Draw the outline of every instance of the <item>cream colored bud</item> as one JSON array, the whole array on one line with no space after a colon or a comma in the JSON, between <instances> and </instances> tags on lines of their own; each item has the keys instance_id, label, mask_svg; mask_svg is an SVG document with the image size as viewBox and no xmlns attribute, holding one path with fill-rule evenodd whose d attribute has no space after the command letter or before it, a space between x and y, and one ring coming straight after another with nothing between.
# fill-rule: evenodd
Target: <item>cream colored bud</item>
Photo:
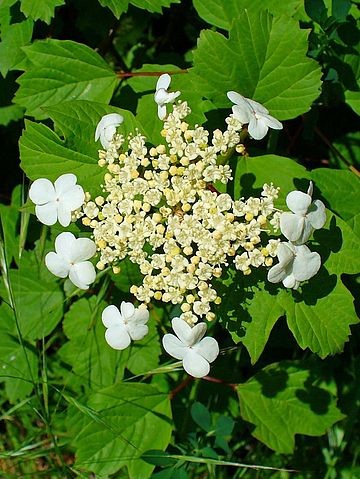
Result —
<instances>
[{"instance_id":1,"label":"cream colored bud","mask_svg":"<svg viewBox=\"0 0 360 479\"><path fill-rule=\"evenodd\" d=\"M93 228L94 228L98 225L98 221L94 219L90 222L90 227Z\"/></svg>"},{"instance_id":2,"label":"cream colored bud","mask_svg":"<svg viewBox=\"0 0 360 479\"><path fill-rule=\"evenodd\" d=\"M174 165L172 165L169 170L169 174L172 176L175 176L177 172L177 167Z\"/></svg>"},{"instance_id":3,"label":"cream colored bud","mask_svg":"<svg viewBox=\"0 0 360 479\"><path fill-rule=\"evenodd\" d=\"M244 273L242 274L246 275L250 275L251 274L251 270L252 269L248 268L242 272Z\"/></svg>"},{"instance_id":4,"label":"cream colored bud","mask_svg":"<svg viewBox=\"0 0 360 479\"><path fill-rule=\"evenodd\" d=\"M190 161L188 157L184 156L183 156L180 161L180 164L185 167L187 167L189 165Z\"/></svg>"},{"instance_id":5,"label":"cream colored bud","mask_svg":"<svg viewBox=\"0 0 360 479\"><path fill-rule=\"evenodd\" d=\"M160 291L156 291L154 294L154 296L153 296L155 300L161 300L162 298L162 293Z\"/></svg>"},{"instance_id":6,"label":"cream colored bud","mask_svg":"<svg viewBox=\"0 0 360 479\"><path fill-rule=\"evenodd\" d=\"M154 213L152 217L152 218L155 223L159 223L161 222L163 217L162 216L160 213Z\"/></svg>"},{"instance_id":7,"label":"cream colored bud","mask_svg":"<svg viewBox=\"0 0 360 479\"><path fill-rule=\"evenodd\" d=\"M181 306L182 313L183 312L187 312L191 310L191 306L187 303L183 303Z\"/></svg>"},{"instance_id":8,"label":"cream colored bud","mask_svg":"<svg viewBox=\"0 0 360 479\"><path fill-rule=\"evenodd\" d=\"M263 248L261 249L261 253L264 257L268 257L269 255L269 250L268 252L267 248Z\"/></svg>"},{"instance_id":9,"label":"cream colored bud","mask_svg":"<svg viewBox=\"0 0 360 479\"><path fill-rule=\"evenodd\" d=\"M158 145L156 148L157 153L160 154L165 154L166 150L166 149L165 145L161 144L162 145Z\"/></svg>"},{"instance_id":10,"label":"cream colored bud","mask_svg":"<svg viewBox=\"0 0 360 479\"><path fill-rule=\"evenodd\" d=\"M98 214L98 219L100 220L104 220L105 218L102 212L100 211Z\"/></svg>"},{"instance_id":11,"label":"cream colored bud","mask_svg":"<svg viewBox=\"0 0 360 479\"><path fill-rule=\"evenodd\" d=\"M105 264L101 261L100 261L96 264L96 268L99 270L104 270L105 268Z\"/></svg>"},{"instance_id":12,"label":"cream colored bud","mask_svg":"<svg viewBox=\"0 0 360 479\"><path fill-rule=\"evenodd\" d=\"M100 167L104 167L106 164L107 163L105 159L100 159L98 160L98 164Z\"/></svg>"},{"instance_id":13,"label":"cream colored bud","mask_svg":"<svg viewBox=\"0 0 360 479\"><path fill-rule=\"evenodd\" d=\"M134 179L138 178L139 176L139 172L136 170L132 170L131 173L131 178Z\"/></svg>"},{"instance_id":14,"label":"cream colored bud","mask_svg":"<svg viewBox=\"0 0 360 479\"><path fill-rule=\"evenodd\" d=\"M144 173L144 178L147 180L151 180L153 178L153 174L151 170L146 170Z\"/></svg>"},{"instance_id":15,"label":"cream colored bud","mask_svg":"<svg viewBox=\"0 0 360 479\"><path fill-rule=\"evenodd\" d=\"M130 288L130 293L135 295L137 293L138 289L139 288L135 285L132 285Z\"/></svg>"},{"instance_id":16,"label":"cream colored bud","mask_svg":"<svg viewBox=\"0 0 360 479\"><path fill-rule=\"evenodd\" d=\"M118 266L114 266L113 265L112 270L114 274L119 274L121 272L121 268Z\"/></svg>"},{"instance_id":17,"label":"cream colored bud","mask_svg":"<svg viewBox=\"0 0 360 479\"><path fill-rule=\"evenodd\" d=\"M251 213L246 213L245 216L245 220L249 222L254 218L254 215Z\"/></svg>"},{"instance_id":18,"label":"cream colored bud","mask_svg":"<svg viewBox=\"0 0 360 479\"><path fill-rule=\"evenodd\" d=\"M199 264L200 260L200 257L198 256L193 256L190 261L191 261L192 264Z\"/></svg>"},{"instance_id":19,"label":"cream colored bud","mask_svg":"<svg viewBox=\"0 0 360 479\"><path fill-rule=\"evenodd\" d=\"M171 296L168 292L164 292L166 293L163 293L162 297L162 301L165 302L169 302L171 300Z\"/></svg>"},{"instance_id":20,"label":"cream colored bud","mask_svg":"<svg viewBox=\"0 0 360 479\"><path fill-rule=\"evenodd\" d=\"M195 272L196 266L193 264L189 264L186 269L187 269L188 272L192 274Z\"/></svg>"},{"instance_id":21,"label":"cream colored bud","mask_svg":"<svg viewBox=\"0 0 360 479\"><path fill-rule=\"evenodd\" d=\"M162 224L158 224L156 227L156 232L161 235L163 235L165 232L165 226ZM169 232L165 233L168 234L168 233ZM168 237L167 239L169 239ZM166 238L166 235L165 236Z\"/></svg>"},{"instance_id":22,"label":"cream colored bud","mask_svg":"<svg viewBox=\"0 0 360 479\"><path fill-rule=\"evenodd\" d=\"M220 305L222 301L221 297L217 296L214 301L214 302L216 305Z\"/></svg>"},{"instance_id":23,"label":"cream colored bud","mask_svg":"<svg viewBox=\"0 0 360 479\"><path fill-rule=\"evenodd\" d=\"M206 317L206 320L209 321L213 321L215 318L215 314L212 312L208 312L205 317Z\"/></svg>"},{"instance_id":24,"label":"cream colored bud","mask_svg":"<svg viewBox=\"0 0 360 479\"><path fill-rule=\"evenodd\" d=\"M191 294L188 294L186 297L186 299L187 303L191 304L195 302L195 296Z\"/></svg>"},{"instance_id":25,"label":"cream colored bud","mask_svg":"<svg viewBox=\"0 0 360 479\"><path fill-rule=\"evenodd\" d=\"M86 217L83 217L82 220L83 225L88 226L90 226L91 221L90 218Z\"/></svg>"},{"instance_id":26,"label":"cream colored bud","mask_svg":"<svg viewBox=\"0 0 360 479\"><path fill-rule=\"evenodd\" d=\"M124 162L126 159L127 158L125 154L123 153L119 155L119 161Z\"/></svg>"},{"instance_id":27,"label":"cream colored bud","mask_svg":"<svg viewBox=\"0 0 360 479\"><path fill-rule=\"evenodd\" d=\"M146 167L150 165L150 161L149 159L145 157L146 158L141 159L140 164L144 167Z\"/></svg>"},{"instance_id":28,"label":"cream colored bud","mask_svg":"<svg viewBox=\"0 0 360 479\"><path fill-rule=\"evenodd\" d=\"M156 157L158 153L156 148L154 147L150 148L150 152L149 150L150 155L154 157L155 155Z\"/></svg>"},{"instance_id":29,"label":"cream colored bud","mask_svg":"<svg viewBox=\"0 0 360 479\"><path fill-rule=\"evenodd\" d=\"M273 262L273 258L271 257L269 257L265 259L265 265L268 266L272 266Z\"/></svg>"},{"instance_id":30,"label":"cream colored bud","mask_svg":"<svg viewBox=\"0 0 360 479\"><path fill-rule=\"evenodd\" d=\"M187 256L192 254L193 252L193 248L190 246L185 246L183 250L184 254L187 255Z\"/></svg>"},{"instance_id":31,"label":"cream colored bud","mask_svg":"<svg viewBox=\"0 0 360 479\"><path fill-rule=\"evenodd\" d=\"M250 241L250 242L254 244L254 245L260 243L260 241L261 241L259 236L255 236L251 238Z\"/></svg>"},{"instance_id":32,"label":"cream colored bud","mask_svg":"<svg viewBox=\"0 0 360 479\"><path fill-rule=\"evenodd\" d=\"M148 212L151 210L151 205L148 203L143 203L142 208L143 211Z\"/></svg>"},{"instance_id":33,"label":"cream colored bud","mask_svg":"<svg viewBox=\"0 0 360 479\"><path fill-rule=\"evenodd\" d=\"M101 196L97 196L95 199L95 203L99 206L102 206L103 205L105 201L103 197Z\"/></svg>"},{"instance_id":34,"label":"cream colored bud","mask_svg":"<svg viewBox=\"0 0 360 479\"><path fill-rule=\"evenodd\" d=\"M97 242L97 246L101 249L103 249L107 246L107 242L103 239L102 239Z\"/></svg>"},{"instance_id":35,"label":"cream colored bud","mask_svg":"<svg viewBox=\"0 0 360 479\"><path fill-rule=\"evenodd\" d=\"M121 214L116 214L118 215L115 215L114 219L117 224L120 224L123 220L123 216L119 215Z\"/></svg>"},{"instance_id":36,"label":"cream colored bud","mask_svg":"<svg viewBox=\"0 0 360 479\"><path fill-rule=\"evenodd\" d=\"M254 244L250 242L246 242L248 243L245 243L244 248L246 251L252 251L254 248Z\"/></svg>"}]
</instances>

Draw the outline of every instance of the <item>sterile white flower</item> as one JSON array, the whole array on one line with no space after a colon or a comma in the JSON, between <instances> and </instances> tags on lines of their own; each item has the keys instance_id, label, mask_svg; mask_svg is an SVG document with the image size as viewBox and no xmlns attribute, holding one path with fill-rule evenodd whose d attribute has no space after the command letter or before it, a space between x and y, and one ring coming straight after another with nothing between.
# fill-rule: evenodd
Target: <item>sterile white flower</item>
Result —
<instances>
[{"instance_id":1,"label":"sterile white flower","mask_svg":"<svg viewBox=\"0 0 360 479\"><path fill-rule=\"evenodd\" d=\"M77 180L76 175L70 173L61 175L54 183L44 178L37 179L32 184L29 191L29 196L31 200L35 205L35 213L40 222L46 225L54 225L58 219L61 225L65 227L69 225L71 221L71 213L80 207L84 203L85 195L82 187L76 184Z\"/></svg>"},{"instance_id":2,"label":"sterile white flower","mask_svg":"<svg viewBox=\"0 0 360 479\"><path fill-rule=\"evenodd\" d=\"M269 128L281 130L283 128L282 123L270 115L268 110L261 104L253 100L246 98L234 91L230 91L226 93L228 97L234 104L232 108L234 117L242 123L248 123L248 131L251 137L257 140L263 139L267 133Z\"/></svg>"},{"instance_id":3,"label":"sterile white flower","mask_svg":"<svg viewBox=\"0 0 360 479\"><path fill-rule=\"evenodd\" d=\"M286 198L286 203L288 207L292 212L283 212L280 217L280 227L281 231L288 240L299 245L305 243L309 238L314 230L322 228L326 221L326 213L325 206L322 201L318 200L312 201L313 186L311 181L307 193L304 193L300 191L293 191L288 194Z\"/></svg>"},{"instance_id":4,"label":"sterile white flower","mask_svg":"<svg viewBox=\"0 0 360 479\"><path fill-rule=\"evenodd\" d=\"M162 340L164 348L170 355L177 359L182 360L183 366L186 372L192 376L198 378L206 376L210 372L210 367L209 363L213 362L219 354L219 347L217 341L211 337L204 337L207 327L205 322L199 323L192 327L183 320L179 318L172 318L172 327L176 335L170 334L166 334Z\"/></svg>"},{"instance_id":5,"label":"sterile white flower","mask_svg":"<svg viewBox=\"0 0 360 479\"><path fill-rule=\"evenodd\" d=\"M182 93L179 91L173 92L169 92L166 90L170 87L171 78L169 74L162 74L159 78L156 85L156 89L154 97L155 101L158 106L158 116L160 120L164 119L166 115L166 104L175 102L173 101Z\"/></svg>"},{"instance_id":6,"label":"sterile white flower","mask_svg":"<svg viewBox=\"0 0 360 479\"><path fill-rule=\"evenodd\" d=\"M59 277L64 278L68 276L71 282L80 289L87 289L91 283L95 280L96 274L93 264L89 260L96 252L96 246L94 242L87 238L76 238L71 232L63 232L56 237L55 242L55 252L49 252L45 257L45 263L50 272Z\"/></svg>"},{"instance_id":7,"label":"sterile white flower","mask_svg":"<svg viewBox=\"0 0 360 479\"><path fill-rule=\"evenodd\" d=\"M321 265L321 256L316 252L311 252L309 248L305 245L297 246L289 242L286 243L282 242L277 246L277 255L279 262L268 271L268 280L273 283L277 283L281 281L285 287L290 288L297 289L301 281L307 280L314 276L318 271Z\"/></svg>"},{"instance_id":8,"label":"sterile white flower","mask_svg":"<svg viewBox=\"0 0 360 479\"><path fill-rule=\"evenodd\" d=\"M118 350L122 350L128 347L132 340L139 340L144 338L148 332L148 327L146 324L149 319L149 313L147 309L143 308L135 308L133 304L128 302L123 301L120 306L120 311L116 306L112 305L107 306L103 311L102 316L102 322L107 329L105 333L105 338L108 344L113 348Z\"/></svg>"},{"instance_id":9,"label":"sterile white flower","mask_svg":"<svg viewBox=\"0 0 360 479\"><path fill-rule=\"evenodd\" d=\"M95 141L99 141L99 138L102 145L106 150L108 148L113 137L116 132L116 128L123 122L124 118L119 114L115 113L111 113L103 116L98 124L96 128L95 135Z\"/></svg>"}]
</instances>

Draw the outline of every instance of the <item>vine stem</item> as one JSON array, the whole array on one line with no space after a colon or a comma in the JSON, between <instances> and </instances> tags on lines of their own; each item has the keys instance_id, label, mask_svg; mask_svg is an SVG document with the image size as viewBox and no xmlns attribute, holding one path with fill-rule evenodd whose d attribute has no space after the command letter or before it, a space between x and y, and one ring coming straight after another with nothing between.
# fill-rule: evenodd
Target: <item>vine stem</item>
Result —
<instances>
[{"instance_id":1,"label":"vine stem","mask_svg":"<svg viewBox=\"0 0 360 479\"><path fill-rule=\"evenodd\" d=\"M165 73L172 75L187 73L188 73L188 69L180 69L182 70L170 71L161 71L145 72L147 71L141 72L127 72L119 71L115 73L118 77L123 79L126 78L136 77L159 76Z\"/></svg>"}]
</instances>

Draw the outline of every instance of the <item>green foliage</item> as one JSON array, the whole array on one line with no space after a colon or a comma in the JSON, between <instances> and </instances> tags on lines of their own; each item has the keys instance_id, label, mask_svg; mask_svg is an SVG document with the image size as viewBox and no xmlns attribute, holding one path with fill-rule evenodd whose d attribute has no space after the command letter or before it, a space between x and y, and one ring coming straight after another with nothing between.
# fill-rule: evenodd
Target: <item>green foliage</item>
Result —
<instances>
[{"instance_id":1,"label":"green foliage","mask_svg":"<svg viewBox=\"0 0 360 479\"><path fill-rule=\"evenodd\" d=\"M43 107L54 105L60 102L78 99L83 100L89 100L107 103L110 99L118 80L115 74L98 54L88 47L75 42L49 39L42 41L38 41L23 49L29 63L28 67L25 72L18 80L20 87L15 96L15 102L26 108L26 114L40 119L46 117Z\"/></svg>"},{"instance_id":2,"label":"green foliage","mask_svg":"<svg viewBox=\"0 0 360 479\"><path fill-rule=\"evenodd\" d=\"M130 479L141 477L145 479L150 477L153 467L142 460L141 455L146 451L153 448L163 450L168 446L171 433L171 420L170 403L167 394L163 394L153 387L147 384L123 383L99 391L89 398L88 405L101 420L94 421L91 417L86 417L86 423L75 439L77 466L87 470L91 470L100 475L112 474L126 465Z\"/></svg>"},{"instance_id":3,"label":"green foliage","mask_svg":"<svg viewBox=\"0 0 360 479\"><path fill-rule=\"evenodd\" d=\"M131 4L139 8L144 9L150 12L161 12L163 7L169 7L173 3L178 3L182 0L99 0L101 5L105 6L111 9L115 16L118 18L128 10L129 4Z\"/></svg>"},{"instance_id":4,"label":"green foliage","mask_svg":"<svg viewBox=\"0 0 360 479\"><path fill-rule=\"evenodd\" d=\"M22 47L30 43L33 29L33 21L29 19L22 22L10 25L1 35L0 50L1 63L0 70L3 77L5 77L8 71L12 69L20 69L22 62L26 57L21 48Z\"/></svg>"},{"instance_id":5,"label":"green foliage","mask_svg":"<svg viewBox=\"0 0 360 479\"><path fill-rule=\"evenodd\" d=\"M268 366L245 383L238 386L237 391L239 395L241 413L243 418L255 425L253 435L278 452L289 453L293 451L295 443L294 436L298 434L304 434L312 436L321 435L335 422L344 417L337 408L332 393L322 387L317 386L313 375L314 371L302 364L284 362Z\"/></svg>"},{"instance_id":6,"label":"green foliage","mask_svg":"<svg viewBox=\"0 0 360 479\"><path fill-rule=\"evenodd\" d=\"M229 90L238 91L243 95L257 100L266 106L275 117L281 120L291 118L307 111L319 93L321 71L317 63L305 57L307 46L307 32L298 29L296 21L287 17L273 17L266 12L242 12L229 31L229 39L219 33L207 30L201 33L197 48L194 52L194 67L191 72L197 79L199 89L219 107L230 106L225 94Z\"/></svg>"},{"instance_id":7,"label":"green foliage","mask_svg":"<svg viewBox=\"0 0 360 479\"><path fill-rule=\"evenodd\" d=\"M21 0L21 10L26 16L36 20L40 19L47 23L50 23L51 19L54 15L55 8L64 4L66 2L63 0Z\"/></svg>"}]
</instances>

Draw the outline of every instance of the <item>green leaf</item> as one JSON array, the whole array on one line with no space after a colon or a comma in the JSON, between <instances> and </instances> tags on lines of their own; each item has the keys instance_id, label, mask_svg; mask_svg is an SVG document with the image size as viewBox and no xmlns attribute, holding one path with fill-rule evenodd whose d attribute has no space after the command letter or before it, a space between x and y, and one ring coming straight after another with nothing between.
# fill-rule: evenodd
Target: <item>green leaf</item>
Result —
<instances>
[{"instance_id":1,"label":"green leaf","mask_svg":"<svg viewBox=\"0 0 360 479\"><path fill-rule=\"evenodd\" d=\"M295 434L301 434L312 436L319 436L323 434L336 422L344 417L337 408L330 392L314 385L314 377L316 377L310 369L300 363L292 362L283 362L266 367L247 382L238 386L237 391L239 396L241 415L244 419L255 425L252 435L264 443L269 447L281 453L292 453L295 443Z\"/></svg>"},{"instance_id":2,"label":"green leaf","mask_svg":"<svg viewBox=\"0 0 360 479\"><path fill-rule=\"evenodd\" d=\"M28 396L32 392L34 385L37 380L37 374L38 360L35 347L26 343L22 346L14 336L7 333L0 329L0 340L1 344L0 353L0 382L5 382L5 386L6 396L10 402L14 404ZM4 313L4 305L1 306L2 313Z\"/></svg>"},{"instance_id":3,"label":"green leaf","mask_svg":"<svg viewBox=\"0 0 360 479\"><path fill-rule=\"evenodd\" d=\"M100 103L82 100L78 100L70 102L64 102L44 109L49 115L54 122L56 127L66 139L66 145L74 150L98 160L98 150L102 148L100 142L95 142L94 138L96 126L103 116L110 113L117 113L123 116L124 121L117 129L118 133L124 134L125 139L131 133L135 133L137 128L141 133L142 131L140 124L129 111ZM105 174L105 170L101 171Z\"/></svg>"},{"instance_id":4,"label":"green leaf","mask_svg":"<svg viewBox=\"0 0 360 479\"><path fill-rule=\"evenodd\" d=\"M234 180L234 196L236 199L242 196L248 197L254 194L254 190L260 190L265 183L273 183L275 187L280 187L279 198L276 202L276 206L280 208L285 207L287 211L285 200L288 193L297 188L294 183L294 178L305 179L310 179L310 174L305 168L294 161L288 158L275 155L264 155L256 157L240 157L237 162ZM308 186L308 182L304 182L304 192Z\"/></svg>"},{"instance_id":5,"label":"green leaf","mask_svg":"<svg viewBox=\"0 0 360 479\"><path fill-rule=\"evenodd\" d=\"M354 224L355 218L360 215L360 180L355 174L350 171L342 170L334 170L326 168L320 168L312 171L311 176L314 182L314 186L319 189L328 202L328 206L344 220L348 222L351 227Z\"/></svg>"},{"instance_id":6,"label":"green leaf","mask_svg":"<svg viewBox=\"0 0 360 479\"><path fill-rule=\"evenodd\" d=\"M132 342L130 351L130 355L126 367L134 374L142 374L154 369L159 365L159 358L162 352L159 339L159 335L156 329L155 322L150 319L148 324L149 332L142 340Z\"/></svg>"},{"instance_id":7,"label":"green leaf","mask_svg":"<svg viewBox=\"0 0 360 479\"><path fill-rule=\"evenodd\" d=\"M45 267L42 260L38 258L34 251L24 252L21 260L19 269L10 269L8 277L8 281L11 287L13 296L14 304L20 330L23 337L29 339L40 339L50 334L62 318L63 302L63 294L58 285L57 278L50 273ZM0 282L0 296L7 299L7 293L3 281ZM15 317L14 315L13 330L15 333Z\"/></svg>"},{"instance_id":8,"label":"green leaf","mask_svg":"<svg viewBox=\"0 0 360 479\"><path fill-rule=\"evenodd\" d=\"M21 0L21 11L28 17L30 17L35 20L42 20L49 24L51 20L55 13L55 8L64 4L66 0Z\"/></svg>"},{"instance_id":9,"label":"green leaf","mask_svg":"<svg viewBox=\"0 0 360 479\"><path fill-rule=\"evenodd\" d=\"M71 41L47 39L22 48L31 64L25 73L17 80L20 86L15 96L15 103L25 107L27 114L39 119L47 117L42 108L62 102L76 99L98 101L108 103L118 81L116 75L99 55L87 46Z\"/></svg>"},{"instance_id":10,"label":"green leaf","mask_svg":"<svg viewBox=\"0 0 360 479\"><path fill-rule=\"evenodd\" d=\"M248 322L244 321L242 325L244 329L244 335L241 339L241 341L245 346L249 353L252 364L256 363L264 349L273 328L278 319L284 314L284 309L274 298L269 292L263 289L254 290L254 295L245 308L252 319ZM263 284L258 286L262 288Z\"/></svg>"},{"instance_id":11,"label":"green leaf","mask_svg":"<svg viewBox=\"0 0 360 479\"><path fill-rule=\"evenodd\" d=\"M18 231L19 209L21 205L21 196L22 190L20 185L15 188L12 194L11 206L6 206L0 203L0 223L1 229L0 238L3 240L7 267L10 267L13 258L17 263L19 256L19 244Z\"/></svg>"},{"instance_id":12,"label":"green leaf","mask_svg":"<svg viewBox=\"0 0 360 479\"><path fill-rule=\"evenodd\" d=\"M285 289L279 293L276 300L284 309L288 326L302 350L308 348L322 358L342 351L347 340L351 333L350 326L359 322L355 313L352 295L342 283L335 275L330 275L323 269L307 283L302 285L301 291L291 292Z\"/></svg>"},{"instance_id":13,"label":"green leaf","mask_svg":"<svg viewBox=\"0 0 360 479\"><path fill-rule=\"evenodd\" d=\"M209 411L204 405L199 402L194 402L191 407L191 414L192 418L197 425L201 427L204 431L208 432L211 430L212 426L211 416Z\"/></svg>"},{"instance_id":14,"label":"green leaf","mask_svg":"<svg viewBox=\"0 0 360 479\"><path fill-rule=\"evenodd\" d=\"M68 173L73 173L77 175L78 183L82 185L85 190L89 190L93 193L100 192L100 184L102 183L105 172L97 164L98 158L85 155L66 147L64 142L47 126L26 120L25 129L19 143L20 149L21 166L28 177L32 180L42 177L47 178L54 182L61 174Z\"/></svg>"},{"instance_id":15,"label":"green leaf","mask_svg":"<svg viewBox=\"0 0 360 479\"><path fill-rule=\"evenodd\" d=\"M105 328L102 323L101 318L102 311L108 305L104 302L99 302L94 295L88 299L82 298L73 304L65 316L63 325L64 331L69 340L62 347L59 352L61 358L66 362L71 365L74 373L78 376L81 383L94 390L109 386L122 379L126 361L129 355L129 351L116 351L108 346L104 338Z\"/></svg>"},{"instance_id":16,"label":"green leaf","mask_svg":"<svg viewBox=\"0 0 360 479\"><path fill-rule=\"evenodd\" d=\"M274 18L266 12L254 13L246 11L240 15L229 32L229 39L218 33L208 30L201 33L197 48L194 52L194 67L191 71L197 82L197 90L214 102L217 107L232 107L226 96L227 91L234 90L265 105L275 117L281 120L295 117L307 111L319 94L321 70L317 62L306 56L308 45L306 31L300 30L297 22L289 17Z\"/></svg>"},{"instance_id":17,"label":"green leaf","mask_svg":"<svg viewBox=\"0 0 360 479\"><path fill-rule=\"evenodd\" d=\"M25 58L25 54L20 48L30 43L33 29L33 21L29 19L19 23L11 24L1 36L0 49L0 59L1 57L0 72L4 78L9 70L16 69L18 64Z\"/></svg>"},{"instance_id":18,"label":"green leaf","mask_svg":"<svg viewBox=\"0 0 360 479\"><path fill-rule=\"evenodd\" d=\"M355 112L360 116L360 90L359 86L360 72L360 52L358 46L357 50L357 54L352 54L346 55L344 60L349 67L350 67L354 77L353 79L353 89L345 91L345 97L346 101Z\"/></svg>"},{"instance_id":19,"label":"green leaf","mask_svg":"<svg viewBox=\"0 0 360 479\"><path fill-rule=\"evenodd\" d=\"M121 14L126 12L128 8L129 3L141 9L144 9L150 12L156 12L161 13L163 7L168 7L174 3L180 3L181 0L98 0L102 6L110 8L113 13L115 17L120 18Z\"/></svg>"},{"instance_id":20,"label":"green leaf","mask_svg":"<svg viewBox=\"0 0 360 479\"><path fill-rule=\"evenodd\" d=\"M241 13L246 9L252 12L266 9L275 16L283 15L292 16L303 6L302 0L292 0L285 2L280 2L277 0L267 0L265 6L263 0L193 0L194 6L201 18L213 25L226 30L230 29L233 23L239 21L238 18Z\"/></svg>"},{"instance_id":21,"label":"green leaf","mask_svg":"<svg viewBox=\"0 0 360 479\"><path fill-rule=\"evenodd\" d=\"M7 126L10 122L15 121L17 121L23 118L24 114L24 108L21 107L17 105L10 105L6 106L0 107L0 125L5 126Z\"/></svg>"},{"instance_id":22,"label":"green leaf","mask_svg":"<svg viewBox=\"0 0 360 479\"><path fill-rule=\"evenodd\" d=\"M140 478L147 479L151 474L153 467L141 459L141 455L146 451L152 449L165 450L170 440L172 428L170 402L168 394L161 393L150 385L137 383L123 383L101 390L90 398L88 406L100 414L101 421L87 420L87 424L81 431L75 439L76 456L76 465L100 475L112 474L126 465L130 479Z\"/></svg>"}]
</instances>

